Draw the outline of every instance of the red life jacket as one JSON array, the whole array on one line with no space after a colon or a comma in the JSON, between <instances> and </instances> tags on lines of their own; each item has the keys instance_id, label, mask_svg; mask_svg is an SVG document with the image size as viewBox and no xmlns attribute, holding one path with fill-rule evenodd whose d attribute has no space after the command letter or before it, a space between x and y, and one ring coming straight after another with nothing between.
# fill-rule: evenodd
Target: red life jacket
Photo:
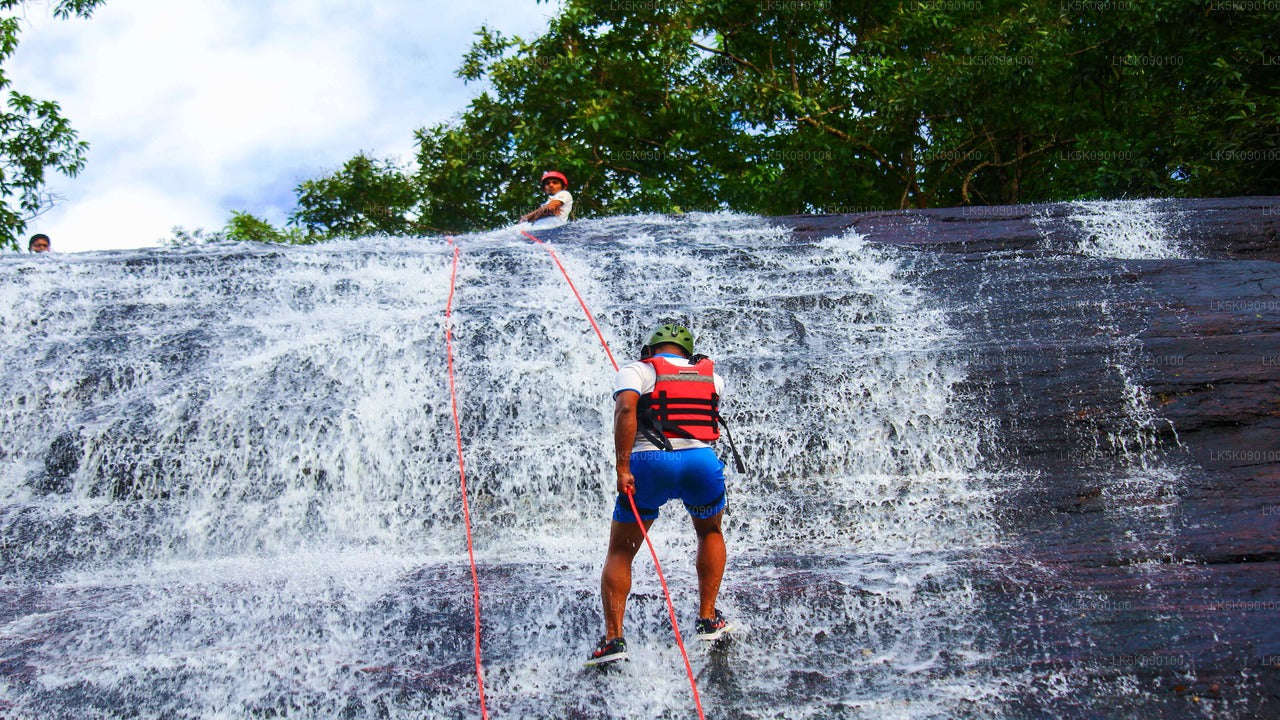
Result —
<instances>
[{"instance_id":1,"label":"red life jacket","mask_svg":"<svg viewBox=\"0 0 1280 720\"><path fill-rule=\"evenodd\" d=\"M672 449L668 438L685 438L711 442L719 437L718 395L714 384L714 361L704 357L694 358L692 367L680 366L661 356L653 356L642 360L653 367L657 375L655 387L651 393L642 396L637 406L638 430L651 442L665 449Z\"/></svg>"}]
</instances>

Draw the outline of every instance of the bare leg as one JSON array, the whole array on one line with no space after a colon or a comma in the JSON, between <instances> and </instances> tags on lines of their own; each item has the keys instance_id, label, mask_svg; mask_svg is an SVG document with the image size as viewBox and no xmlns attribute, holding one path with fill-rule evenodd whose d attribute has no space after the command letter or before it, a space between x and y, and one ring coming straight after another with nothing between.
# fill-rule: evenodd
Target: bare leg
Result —
<instances>
[{"instance_id":1,"label":"bare leg","mask_svg":"<svg viewBox=\"0 0 1280 720\"><path fill-rule=\"evenodd\" d=\"M715 616L717 598L726 563L726 548L721 529L722 512L710 518L704 519L691 518L698 537L696 568L699 579L699 593L700 599L699 618L711 618Z\"/></svg>"},{"instance_id":2,"label":"bare leg","mask_svg":"<svg viewBox=\"0 0 1280 720\"><path fill-rule=\"evenodd\" d=\"M643 540L643 536L638 523L625 523L613 521L611 527L610 540L601 580L601 595L606 628L606 638L611 639L624 636L622 630L626 604L631 585L632 575L632 562ZM645 521L645 530L652 526L653 520Z\"/></svg>"}]
</instances>

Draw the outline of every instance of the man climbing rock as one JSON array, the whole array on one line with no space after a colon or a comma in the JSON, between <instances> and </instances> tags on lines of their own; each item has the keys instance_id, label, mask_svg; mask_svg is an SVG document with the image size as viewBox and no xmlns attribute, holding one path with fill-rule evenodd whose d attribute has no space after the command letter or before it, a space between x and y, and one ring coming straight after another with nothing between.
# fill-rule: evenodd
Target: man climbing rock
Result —
<instances>
[{"instance_id":1,"label":"man climbing rock","mask_svg":"<svg viewBox=\"0 0 1280 720\"><path fill-rule=\"evenodd\" d=\"M660 507L670 499L682 499L698 538L696 563L700 600L696 630L700 640L715 640L732 627L715 606L726 563L726 549L720 526L725 504L724 466L708 443L718 438L718 402L724 384L708 357L694 355L694 340L690 331L681 325L663 324L651 336L641 351L641 359L620 368L614 383L614 437L618 494L616 499L607 554L601 580L601 591L606 633L588 659L588 666L612 662L628 657L622 626L630 588L632 562L644 538L638 522L643 521L646 531L658 516ZM633 496L640 518L634 517L629 496Z\"/></svg>"}]
</instances>

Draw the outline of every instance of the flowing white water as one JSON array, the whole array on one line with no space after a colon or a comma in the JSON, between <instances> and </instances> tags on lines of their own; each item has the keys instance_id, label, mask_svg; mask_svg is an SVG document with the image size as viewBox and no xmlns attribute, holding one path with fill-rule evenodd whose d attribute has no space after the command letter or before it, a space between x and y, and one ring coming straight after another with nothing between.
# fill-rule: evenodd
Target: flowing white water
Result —
<instances>
[{"instance_id":1,"label":"flowing white water","mask_svg":"<svg viewBox=\"0 0 1280 720\"><path fill-rule=\"evenodd\" d=\"M1188 257L1187 251L1177 239L1176 229L1172 226L1169 213L1162 211L1160 200L1134 200L1130 201L1095 201L1074 203L1075 213L1068 218L1077 224L1084 233L1079 245L1079 251L1093 257L1127 259L1163 259Z\"/></svg>"},{"instance_id":2,"label":"flowing white water","mask_svg":"<svg viewBox=\"0 0 1280 720\"><path fill-rule=\"evenodd\" d=\"M442 322L451 256L443 242L388 241L291 248L229 246L9 260L0 290L0 528L3 532L0 707L12 717L479 717L471 654L471 599L446 380ZM985 668L980 596L965 574L996 541L978 454L980 421L956 401L955 333L938 305L906 279L894 250L868 246L855 235L804 243L751 217L695 215L593 222L548 235L621 363L660 319L686 321L728 381L724 407L750 472L731 476L726 531L731 557L720 606L745 629L726 649L690 648L709 717L994 717L1013 679ZM598 581L612 500L610 366L582 312L545 250L507 232L463 237L454 319L458 388L483 606L486 683L491 717L688 717L693 705L653 570L641 555L626 623L633 659L619 676L583 672L578 665L600 631ZM692 623L696 597L692 534L679 506L669 504L652 532L683 623Z\"/></svg>"}]
</instances>

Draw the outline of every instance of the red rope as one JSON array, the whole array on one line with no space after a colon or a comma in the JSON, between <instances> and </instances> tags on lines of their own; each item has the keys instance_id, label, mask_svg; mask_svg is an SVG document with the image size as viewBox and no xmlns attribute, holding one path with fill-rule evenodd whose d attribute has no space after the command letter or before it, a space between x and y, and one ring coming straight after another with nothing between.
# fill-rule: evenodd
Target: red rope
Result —
<instances>
[{"instance_id":1,"label":"red rope","mask_svg":"<svg viewBox=\"0 0 1280 720\"><path fill-rule=\"evenodd\" d=\"M681 653L687 674L689 679L696 708L700 720L705 720L695 679L677 622L676 615L672 599L653 544L649 537L636 505L633 492L628 492L627 496L632 512L639 526L654 563L656 572L664 593L671 623L677 644Z\"/></svg>"},{"instance_id":2,"label":"red rope","mask_svg":"<svg viewBox=\"0 0 1280 720\"><path fill-rule=\"evenodd\" d=\"M448 359L448 375L458 459L463 513L473 587L474 627L474 642L475 666L478 684L481 716L487 720L488 716L485 700L481 648L481 630L480 591L473 547L464 462L462 441L454 372L451 323L451 316L459 254L459 249L450 236L447 241L453 248L453 261L448 299L445 312L445 334Z\"/></svg>"},{"instance_id":3,"label":"red rope","mask_svg":"<svg viewBox=\"0 0 1280 720\"><path fill-rule=\"evenodd\" d=\"M656 572L663 590L676 642L681 653L692 691L693 698L700 720L705 720L694 674L680 632L672 599L653 544L642 521L632 492L628 492L627 497L634 516L639 526L654 563ZM609 347L588 308L553 249L528 232L521 230L524 235L547 250L561 271L596 333L615 370L619 367Z\"/></svg>"},{"instance_id":4,"label":"red rope","mask_svg":"<svg viewBox=\"0 0 1280 720\"><path fill-rule=\"evenodd\" d=\"M580 294L574 285L569 275L554 250L539 239L526 231L522 230L520 232L536 243L543 246L547 250L562 273L565 279L578 301L595 332L616 372L619 367L597 324Z\"/></svg>"}]
</instances>

